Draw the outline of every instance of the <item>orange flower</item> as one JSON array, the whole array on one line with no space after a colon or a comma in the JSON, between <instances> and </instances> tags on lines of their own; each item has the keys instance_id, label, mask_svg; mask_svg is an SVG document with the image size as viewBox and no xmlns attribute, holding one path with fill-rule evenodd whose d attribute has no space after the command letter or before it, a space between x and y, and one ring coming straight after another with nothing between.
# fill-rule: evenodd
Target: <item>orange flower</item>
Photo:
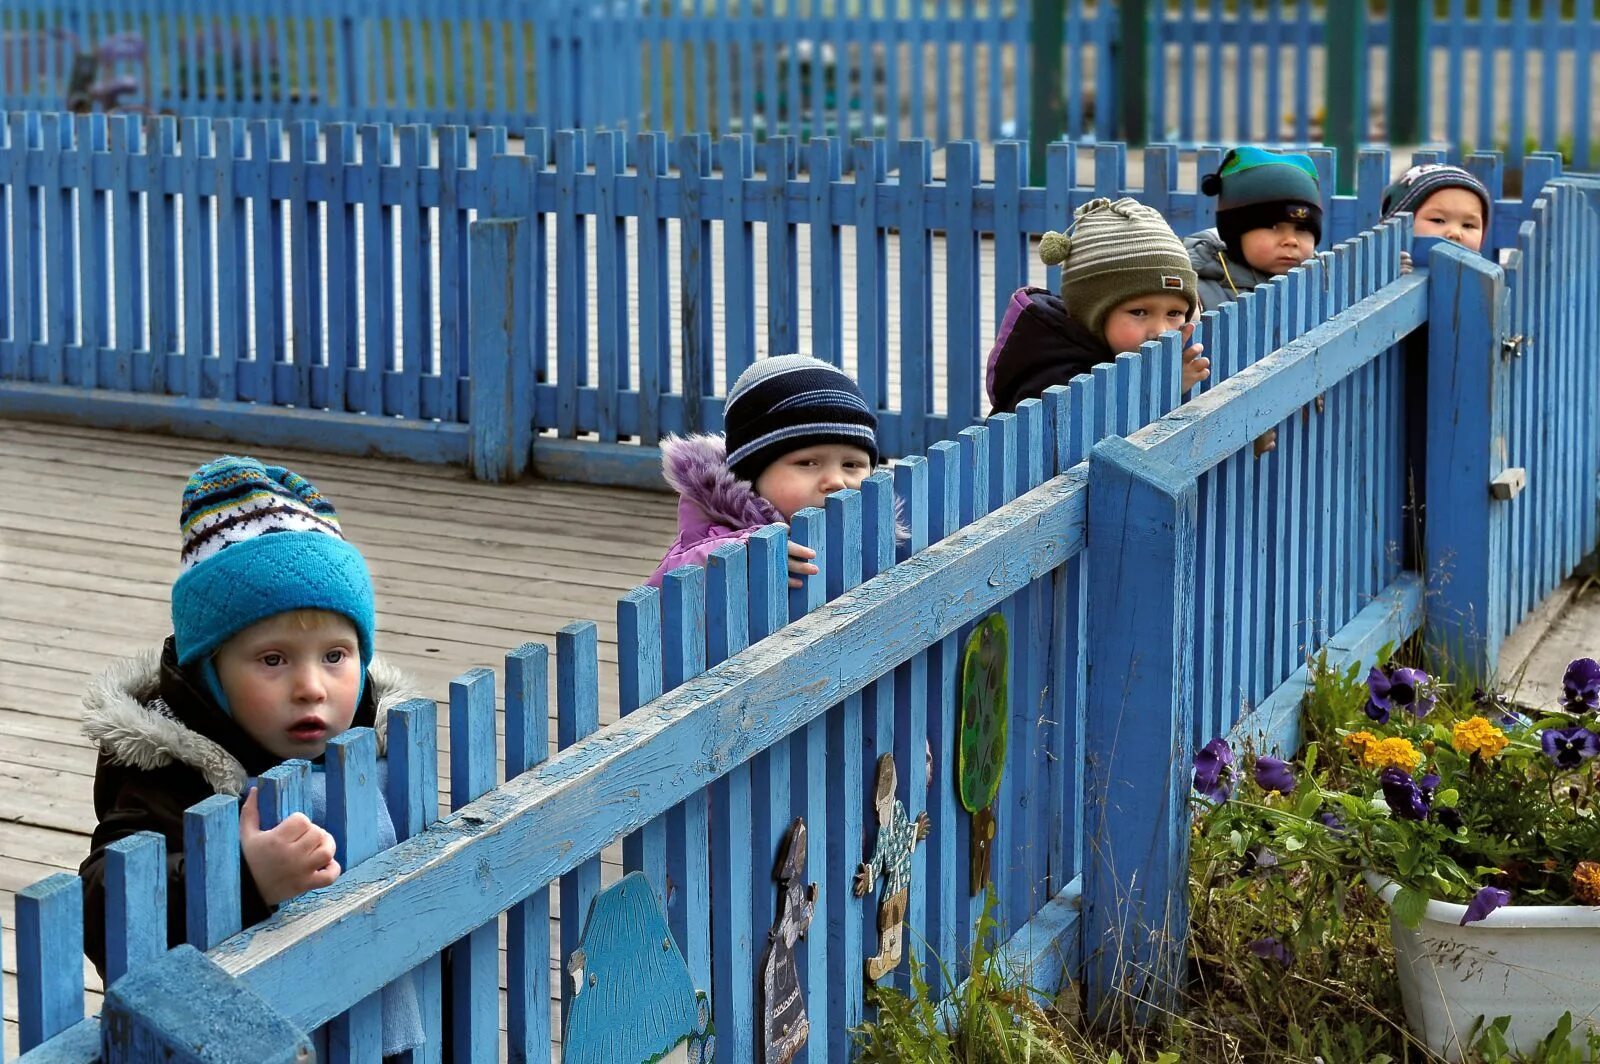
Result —
<instances>
[{"instance_id":1,"label":"orange flower","mask_svg":"<svg viewBox=\"0 0 1600 1064\"><path fill-rule=\"evenodd\" d=\"M1346 749L1354 756L1358 758L1363 757L1367 748L1378 741L1378 737L1368 731L1362 730L1344 736L1342 742Z\"/></svg>"},{"instance_id":2,"label":"orange flower","mask_svg":"<svg viewBox=\"0 0 1600 1064\"><path fill-rule=\"evenodd\" d=\"M1410 773L1422 762L1422 756L1406 738L1394 737L1379 740L1367 745L1362 752L1362 763L1365 767L1374 769L1395 768Z\"/></svg>"},{"instance_id":3,"label":"orange flower","mask_svg":"<svg viewBox=\"0 0 1600 1064\"><path fill-rule=\"evenodd\" d=\"M1573 893L1579 902L1588 905L1600 905L1600 863L1592 861L1579 861L1572 876Z\"/></svg>"},{"instance_id":4,"label":"orange flower","mask_svg":"<svg viewBox=\"0 0 1600 1064\"><path fill-rule=\"evenodd\" d=\"M1475 755L1486 761L1494 757L1508 745L1508 741L1502 731L1488 722L1484 717L1476 716L1453 726L1452 741L1458 751L1468 757Z\"/></svg>"}]
</instances>

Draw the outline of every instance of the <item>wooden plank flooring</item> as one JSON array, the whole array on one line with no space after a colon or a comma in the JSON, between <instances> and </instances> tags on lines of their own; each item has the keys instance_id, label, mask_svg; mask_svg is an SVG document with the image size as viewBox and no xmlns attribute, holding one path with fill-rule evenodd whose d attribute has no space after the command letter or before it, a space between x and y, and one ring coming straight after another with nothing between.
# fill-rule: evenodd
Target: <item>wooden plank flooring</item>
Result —
<instances>
[{"instance_id":1,"label":"wooden plank flooring","mask_svg":"<svg viewBox=\"0 0 1600 1064\"><path fill-rule=\"evenodd\" d=\"M79 699L87 679L114 660L161 641L170 629L168 594L177 569L179 500L185 479L196 465L220 452L217 444L0 420L0 920L3 924L5 1059L17 1054L14 894L53 872L77 870L95 822L90 798L95 752L79 730ZM256 448L250 452L303 473L333 500L350 538L369 558L379 602L379 651L413 675L424 693L440 702L444 722L450 679L476 664L500 667L505 651L530 640L553 644L555 631L573 619L593 619L599 624L602 723L616 718L616 597L648 576L675 534L675 501L665 495L545 483L493 486L475 483L460 470ZM86 963L87 1009L98 1012L100 982ZM440 770L442 802L448 800L448 758ZM607 879L616 874L615 854L609 854Z\"/></svg>"}]
</instances>

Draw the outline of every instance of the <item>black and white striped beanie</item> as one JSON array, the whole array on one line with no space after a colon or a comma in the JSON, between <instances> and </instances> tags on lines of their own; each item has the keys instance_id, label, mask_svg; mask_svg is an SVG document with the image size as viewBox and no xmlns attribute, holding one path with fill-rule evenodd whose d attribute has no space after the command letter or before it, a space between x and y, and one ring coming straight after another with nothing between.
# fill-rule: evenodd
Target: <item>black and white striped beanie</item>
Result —
<instances>
[{"instance_id":1,"label":"black and white striped beanie","mask_svg":"<svg viewBox=\"0 0 1600 1064\"><path fill-rule=\"evenodd\" d=\"M1038 251L1044 264L1062 266L1060 293L1069 315L1100 336L1107 315L1120 304L1132 299L1155 294L1171 294L1185 299L1192 315L1198 305L1198 279L1183 244L1159 212L1132 199L1095 198L1078 209L1069 234L1045 232Z\"/></svg>"},{"instance_id":2,"label":"black and white striped beanie","mask_svg":"<svg viewBox=\"0 0 1600 1064\"><path fill-rule=\"evenodd\" d=\"M839 368L810 356L794 354L761 359L741 374L729 392L724 409L726 460L734 475L752 483L773 462L787 453L822 444L841 444L866 450L875 466L879 458L875 418L856 383Z\"/></svg>"}]
</instances>

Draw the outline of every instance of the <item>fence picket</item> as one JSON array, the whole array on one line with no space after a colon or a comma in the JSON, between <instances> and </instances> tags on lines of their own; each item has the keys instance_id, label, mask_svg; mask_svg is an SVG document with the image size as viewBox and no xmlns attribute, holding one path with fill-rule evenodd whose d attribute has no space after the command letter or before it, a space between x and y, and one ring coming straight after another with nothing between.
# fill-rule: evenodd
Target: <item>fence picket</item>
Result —
<instances>
[{"instance_id":1,"label":"fence picket","mask_svg":"<svg viewBox=\"0 0 1600 1064\"><path fill-rule=\"evenodd\" d=\"M454 1061L488 1064L497 1058L499 1050L498 1006L499 980L498 919L479 925L450 948L451 984L446 990L453 1020L451 1034ZM495 686L493 671L482 667L469 670L450 683L450 742L451 808L454 812L492 789L496 772Z\"/></svg>"}]
</instances>

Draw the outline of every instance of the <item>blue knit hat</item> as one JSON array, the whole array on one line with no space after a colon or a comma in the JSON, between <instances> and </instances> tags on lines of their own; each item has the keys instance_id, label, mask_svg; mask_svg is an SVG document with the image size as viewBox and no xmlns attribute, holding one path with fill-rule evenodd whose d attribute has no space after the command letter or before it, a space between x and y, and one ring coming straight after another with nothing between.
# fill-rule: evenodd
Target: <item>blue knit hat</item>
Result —
<instances>
[{"instance_id":1,"label":"blue knit hat","mask_svg":"<svg viewBox=\"0 0 1600 1064\"><path fill-rule=\"evenodd\" d=\"M724 411L727 464L738 478L752 482L773 462L786 453L823 444L841 444L866 450L873 465L879 460L875 417L855 382L841 370L812 356L793 354L761 359L741 374L729 392Z\"/></svg>"},{"instance_id":2,"label":"blue knit hat","mask_svg":"<svg viewBox=\"0 0 1600 1064\"><path fill-rule=\"evenodd\" d=\"M324 610L347 617L357 630L363 674L373 655L375 619L374 595L368 568L360 552L344 539L335 509L308 480L280 466L266 466L253 458L225 456L202 465L188 480L183 495L181 573L170 594L174 636L179 665L206 664L221 645L249 626L279 614L300 609Z\"/></svg>"}]
</instances>

